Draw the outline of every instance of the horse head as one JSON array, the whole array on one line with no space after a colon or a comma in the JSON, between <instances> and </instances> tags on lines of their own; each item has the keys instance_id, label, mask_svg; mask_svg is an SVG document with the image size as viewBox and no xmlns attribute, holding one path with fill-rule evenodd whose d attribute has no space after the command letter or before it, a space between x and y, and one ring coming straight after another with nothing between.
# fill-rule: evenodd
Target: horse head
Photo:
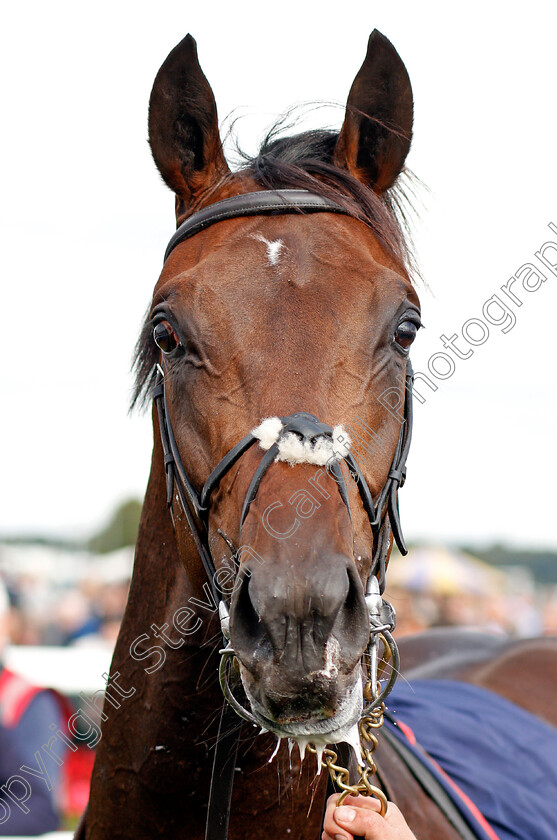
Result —
<instances>
[{"instance_id":1,"label":"horse head","mask_svg":"<svg viewBox=\"0 0 557 840\"><path fill-rule=\"evenodd\" d=\"M371 635L368 605L369 580L382 577L391 547L404 434L408 351L419 326L419 301L410 279L403 233L394 211L396 187L411 141L413 97L406 68L390 42L375 30L370 37L366 58L352 85L341 131L309 131L293 137L268 136L259 154L232 173L221 146L214 95L200 67L194 40L188 35L169 55L156 77L150 100L149 137L156 166L176 197L177 235L165 261L139 347L139 394L164 381L164 399L159 391L160 436L171 435L167 448L156 444L153 468L163 473L171 458L179 459L197 505L177 493L171 475L169 494L179 551L195 590L201 590L205 577L195 539L204 528L207 562L230 595L228 632L254 719L279 736L325 744L341 740L360 717L362 706L361 660ZM257 194L286 191L304 191L318 207L263 207ZM224 467L207 490L207 478L224 459ZM244 195L255 204L248 213L238 212ZM247 444L239 455L227 456L247 436Z\"/></svg>"}]
</instances>

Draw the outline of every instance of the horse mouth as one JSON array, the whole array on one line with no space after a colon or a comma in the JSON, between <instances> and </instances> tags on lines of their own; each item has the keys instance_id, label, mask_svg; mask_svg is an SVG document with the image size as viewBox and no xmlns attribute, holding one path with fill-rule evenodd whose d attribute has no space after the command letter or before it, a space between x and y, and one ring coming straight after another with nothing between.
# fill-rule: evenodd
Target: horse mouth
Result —
<instances>
[{"instance_id":1,"label":"horse mouth","mask_svg":"<svg viewBox=\"0 0 557 840\"><path fill-rule=\"evenodd\" d=\"M356 669L355 680L333 715L321 718L317 717L283 723L269 718L268 713L251 693L248 686L244 683L244 688L250 703L253 715L262 728L276 735L278 739L287 738L299 744L301 755L308 743L320 750L327 745L346 742L353 746L359 742L358 723L361 717L363 706L362 686L359 669Z\"/></svg>"}]
</instances>

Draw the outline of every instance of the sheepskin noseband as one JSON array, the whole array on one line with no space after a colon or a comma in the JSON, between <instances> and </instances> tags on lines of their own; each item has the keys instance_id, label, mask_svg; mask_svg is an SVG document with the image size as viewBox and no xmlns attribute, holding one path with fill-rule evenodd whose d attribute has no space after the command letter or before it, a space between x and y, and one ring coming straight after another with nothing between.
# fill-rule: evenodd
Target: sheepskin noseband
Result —
<instances>
[{"instance_id":1,"label":"sheepskin noseband","mask_svg":"<svg viewBox=\"0 0 557 840\"><path fill-rule=\"evenodd\" d=\"M259 446L264 450L269 450L275 443L278 449L274 462L283 461L292 465L306 463L322 466L346 457L350 447L350 437L341 424L333 428L321 422L310 413L300 412L288 418L271 417L264 420L259 426L252 430L252 435L259 440Z\"/></svg>"}]
</instances>

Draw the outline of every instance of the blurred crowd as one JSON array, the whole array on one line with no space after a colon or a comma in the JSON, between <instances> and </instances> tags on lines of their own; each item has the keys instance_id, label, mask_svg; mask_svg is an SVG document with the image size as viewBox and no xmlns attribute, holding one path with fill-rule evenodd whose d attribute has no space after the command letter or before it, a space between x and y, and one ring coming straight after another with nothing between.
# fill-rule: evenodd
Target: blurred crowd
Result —
<instances>
[{"instance_id":1,"label":"blurred crowd","mask_svg":"<svg viewBox=\"0 0 557 840\"><path fill-rule=\"evenodd\" d=\"M125 581L107 583L92 579L75 582L73 586L53 589L46 581L34 578L28 575L16 576L11 575L5 580L11 603L11 640L14 645L45 645L58 646L100 644L113 647L117 637L127 598L129 582Z\"/></svg>"},{"instance_id":2,"label":"blurred crowd","mask_svg":"<svg viewBox=\"0 0 557 840\"><path fill-rule=\"evenodd\" d=\"M11 640L13 644L67 646L103 645L111 648L115 643L126 604L129 580L107 583L91 579L76 582L73 586L54 591L43 581L24 575L5 578L11 602ZM397 615L397 636L407 635L433 627L462 625L518 637L528 637L546 634L557 635L557 587L526 593L446 594L430 592L416 592L401 586L387 586L385 597L394 605Z\"/></svg>"},{"instance_id":3,"label":"blurred crowd","mask_svg":"<svg viewBox=\"0 0 557 840\"><path fill-rule=\"evenodd\" d=\"M100 556L79 552L71 553L36 547L0 547L0 575L8 591L11 607L11 642L17 645L38 645L61 646L94 645L112 648L116 640L126 604L134 550L127 549Z\"/></svg>"},{"instance_id":4,"label":"blurred crowd","mask_svg":"<svg viewBox=\"0 0 557 840\"><path fill-rule=\"evenodd\" d=\"M11 642L18 645L82 646L101 645L110 648L115 644L125 607L131 573L133 551L105 554L103 560L77 555L60 561L43 553L39 562L24 562L25 554L18 555L8 563L0 563L0 574L8 589L11 605ZM412 551L408 558L393 557L388 573L385 597L391 601L397 612L397 636L401 636L432 627L463 625L520 637L557 633L557 587L539 587L523 569L521 574L488 576L472 591L466 591L466 586L451 582L446 574L441 578L426 571L415 574L424 559L424 549ZM436 551L427 558L434 571L444 566L446 571L455 557ZM475 562L473 573L477 581L481 568ZM460 562L465 555L457 555Z\"/></svg>"},{"instance_id":5,"label":"blurred crowd","mask_svg":"<svg viewBox=\"0 0 557 840\"><path fill-rule=\"evenodd\" d=\"M419 632L432 627L453 626L465 626L515 637L529 637L543 635L557 635L557 587L550 587L541 592L518 595L488 593L483 596L464 594L441 594L411 591L403 587L387 587L385 596L394 605L397 615L396 637Z\"/></svg>"},{"instance_id":6,"label":"blurred crowd","mask_svg":"<svg viewBox=\"0 0 557 840\"><path fill-rule=\"evenodd\" d=\"M397 636L402 636L422 631L432 627L463 626L517 638L522 638L557 634L557 585L539 585L528 565L497 566L491 565L464 551L439 545L414 547L405 558L396 554L392 556L387 575L386 598L394 605L397 615Z\"/></svg>"}]
</instances>

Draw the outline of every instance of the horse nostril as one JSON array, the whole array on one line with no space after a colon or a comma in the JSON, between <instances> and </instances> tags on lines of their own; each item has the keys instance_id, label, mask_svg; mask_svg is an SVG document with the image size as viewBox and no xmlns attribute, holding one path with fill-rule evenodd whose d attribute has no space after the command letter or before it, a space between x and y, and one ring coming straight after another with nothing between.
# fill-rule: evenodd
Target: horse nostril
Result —
<instances>
[{"instance_id":1,"label":"horse nostril","mask_svg":"<svg viewBox=\"0 0 557 840\"><path fill-rule=\"evenodd\" d=\"M342 608L337 613L331 634L340 642L345 662L355 664L361 656L362 651L366 644L369 633L369 625L362 584L354 566L349 564L346 570L348 579L348 588Z\"/></svg>"},{"instance_id":2,"label":"horse nostril","mask_svg":"<svg viewBox=\"0 0 557 840\"><path fill-rule=\"evenodd\" d=\"M255 667L257 661L272 654L270 643L266 635L264 625L254 605L250 592L252 578L249 568L240 572L241 577L232 600L230 629L232 645L243 664L251 670Z\"/></svg>"},{"instance_id":3,"label":"horse nostril","mask_svg":"<svg viewBox=\"0 0 557 840\"><path fill-rule=\"evenodd\" d=\"M370 632L362 585L353 563L337 556L335 563L329 556L327 565L315 577L303 576L296 583L287 569L275 569L273 574L264 575L260 568L242 570L231 605L230 624L231 643L243 665L255 676L259 677L274 663L288 670L290 678L304 679L311 674L321 673L329 661L344 674L352 671L364 649Z\"/></svg>"}]
</instances>

